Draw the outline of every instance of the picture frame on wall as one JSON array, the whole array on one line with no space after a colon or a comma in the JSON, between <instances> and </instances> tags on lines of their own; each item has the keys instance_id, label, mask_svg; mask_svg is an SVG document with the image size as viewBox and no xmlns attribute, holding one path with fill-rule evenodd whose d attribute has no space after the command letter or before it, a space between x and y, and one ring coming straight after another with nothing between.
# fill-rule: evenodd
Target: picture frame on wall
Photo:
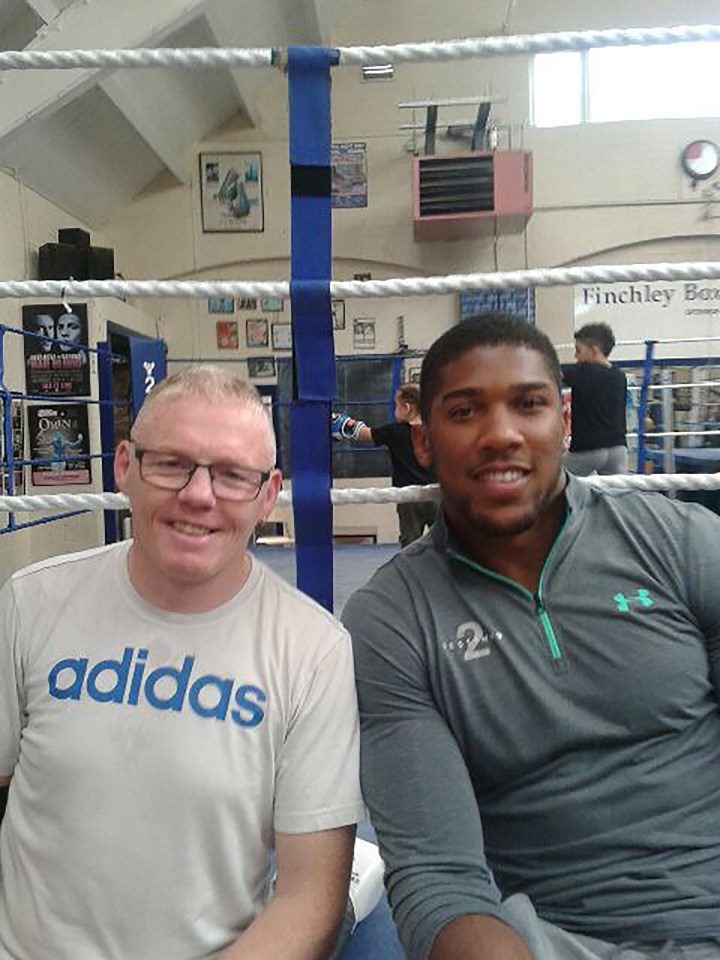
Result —
<instances>
[{"instance_id":1,"label":"picture frame on wall","mask_svg":"<svg viewBox=\"0 0 720 960\"><path fill-rule=\"evenodd\" d=\"M345 300L336 299L331 300L332 316L332 322L333 330L344 330L346 326L345 313Z\"/></svg>"},{"instance_id":2,"label":"picture frame on wall","mask_svg":"<svg viewBox=\"0 0 720 960\"><path fill-rule=\"evenodd\" d=\"M420 383L421 369L421 363L418 362L414 363L406 362L404 372L404 382L418 384Z\"/></svg>"},{"instance_id":3,"label":"picture frame on wall","mask_svg":"<svg viewBox=\"0 0 720 960\"><path fill-rule=\"evenodd\" d=\"M332 171L331 190L331 202L333 208L359 208L368 206L368 188L366 142L350 142L348 143L333 143L331 150L331 167Z\"/></svg>"},{"instance_id":4,"label":"picture frame on wall","mask_svg":"<svg viewBox=\"0 0 720 960\"><path fill-rule=\"evenodd\" d=\"M25 387L26 393L35 396L61 397L72 396L91 396L91 386L88 313L86 303L61 304L28 304L22 307L22 327L24 335Z\"/></svg>"},{"instance_id":5,"label":"picture frame on wall","mask_svg":"<svg viewBox=\"0 0 720 960\"><path fill-rule=\"evenodd\" d=\"M257 311L258 307L257 298L237 298L236 302L238 311L243 311L248 310Z\"/></svg>"},{"instance_id":6,"label":"picture frame on wall","mask_svg":"<svg viewBox=\"0 0 720 960\"><path fill-rule=\"evenodd\" d=\"M237 321L220 320L216 322L216 341L218 349L239 349L239 344L238 325Z\"/></svg>"},{"instance_id":7,"label":"picture frame on wall","mask_svg":"<svg viewBox=\"0 0 720 960\"><path fill-rule=\"evenodd\" d=\"M220 153L200 153L199 160L202 229L204 233L259 232L264 231L264 220L262 178L262 158L260 152L224 152Z\"/></svg>"},{"instance_id":8,"label":"picture frame on wall","mask_svg":"<svg viewBox=\"0 0 720 960\"><path fill-rule=\"evenodd\" d=\"M208 300L208 312L211 314L224 314L233 313L235 309L235 302L233 297L210 297Z\"/></svg>"},{"instance_id":9,"label":"picture frame on wall","mask_svg":"<svg viewBox=\"0 0 720 960\"><path fill-rule=\"evenodd\" d=\"M9 452L4 449L4 431L0 428L0 492L4 495L25 495L25 483L24 468L21 462L24 458L25 442L24 419L24 401L20 399L0 399L0 414L4 414L4 404L10 403L10 420L12 451L12 457L9 456ZM9 459L13 459L13 471L9 469Z\"/></svg>"},{"instance_id":10,"label":"picture frame on wall","mask_svg":"<svg viewBox=\"0 0 720 960\"><path fill-rule=\"evenodd\" d=\"M362 317L353 319L353 345L355 349L373 349L376 345L376 323L375 319Z\"/></svg>"},{"instance_id":11,"label":"picture frame on wall","mask_svg":"<svg viewBox=\"0 0 720 960\"><path fill-rule=\"evenodd\" d=\"M276 373L275 358L271 356L265 356L261 357L247 357L248 378L252 379L266 379L275 377Z\"/></svg>"},{"instance_id":12,"label":"picture frame on wall","mask_svg":"<svg viewBox=\"0 0 720 960\"><path fill-rule=\"evenodd\" d=\"M282 312L284 309L284 302L283 298L277 297L262 297L260 301L260 309L264 312Z\"/></svg>"},{"instance_id":13,"label":"picture frame on wall","mask_svg":"<svg viewBox=\"0 0 720 960\"><path fill-rule=\"evenodd\" d=\"M267 319L263 318L250 318L246 320L246 343L248 348L267 348L269 345L269 327Z\"/></svg>"},{"instance_id":14,"label":"picture frame on wall","mask_svg":"<svg viewBox=\"0 0 720 960\"><path fill-rule=\"evenodd\" d=\"M290 350L292 347L292 332L290 323L272 323L272 346L274 350Z\"/></svg>"}]
</instances>

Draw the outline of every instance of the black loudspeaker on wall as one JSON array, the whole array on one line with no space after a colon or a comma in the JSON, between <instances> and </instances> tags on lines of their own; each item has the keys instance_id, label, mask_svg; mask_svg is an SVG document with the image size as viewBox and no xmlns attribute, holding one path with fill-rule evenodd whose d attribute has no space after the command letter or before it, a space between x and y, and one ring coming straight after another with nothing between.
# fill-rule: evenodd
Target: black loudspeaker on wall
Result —
<instances>
[{"instance_id":1,"label":"black loudspeaker on wall","mask_svg":"<svg viewBox=\"0 0 720 960\"><path fill-rule=\"evenodd\" d=\"M115 274L114 265L114 250L110 248L71 245L67 243L46 243L39 248L39 280L65 280L72 278L76 280L99 279L97 280L113 279Z\"/></svg>"},{"instance_id":2,"label":"black loudspeaker on wall","mask_svg":"<svg viewBox=\"0 0 720 960\"><path fill-rule=\"evenodd\" d=\"M66 280L71 277L77 280L88 280L87 265L87 248L78 247L67 243L46 243L39 247L39 279L44 280Z\"/></svg>"}]
</instances>

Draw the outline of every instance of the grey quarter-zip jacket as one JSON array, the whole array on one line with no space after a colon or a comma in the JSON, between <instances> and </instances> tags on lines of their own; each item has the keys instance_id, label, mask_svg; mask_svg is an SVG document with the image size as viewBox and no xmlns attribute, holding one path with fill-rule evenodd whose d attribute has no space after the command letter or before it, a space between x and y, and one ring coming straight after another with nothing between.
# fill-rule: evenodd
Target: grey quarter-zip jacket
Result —
<instances>
[{"instance_id":1,"label":"grey quarter-zip jacket","mask_svg":"<svg viewBox=\"0 0 720 960\"><path fill-rule=\"evenodd\" d=\"M394 557L348 603L342 616L353 638L362 729L361 766L363 789L385 862L389 899L410 960L425 959L439 930L456 916L478 913L506 919L501 900L520 891L530 897L540 917L569 930L613 942L720 937L720 519L703 508L636 491L601 492L569 476L565 521L547 558L536 595L464 556L442 517L425 537Z\"/></svg>"}]
</instances>

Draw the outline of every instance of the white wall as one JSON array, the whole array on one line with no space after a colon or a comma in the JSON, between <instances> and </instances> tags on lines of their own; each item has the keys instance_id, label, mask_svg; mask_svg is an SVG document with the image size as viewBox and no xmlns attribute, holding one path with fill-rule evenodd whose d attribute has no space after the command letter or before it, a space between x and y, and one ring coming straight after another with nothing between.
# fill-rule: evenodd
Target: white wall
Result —
<instances>
[{"instance_id":1,"label":"white wall","mask_svg":"<svg viewBox=\"0 0 720 960\"><path fill-rule=\"evenodd\" d=\"M88 228L4 173L0 173L0 208L3 212L3 229L0 233L0 277L17 280L37 277L37 249L41 244L57 240L58 228L72 226ZM0 583L14 570L27 563L62 553L96 546L103 542L103 521L100 511L19 530L0 537ZM156 335L155 319L120 301L108 300L88 301L88 338L91 346L106 338L108 321L151 337ZM8 331L3 338L4 384L12 391L25 391L25 383L22 335ZM0 299L0 323L11 330L22 330L22 305L49 301L28 299ZM28 494L101 491L100 460L92 463L93 483L86 486L35 488L29 483L29 468L26 472ZM91 454L100 453L100 440L97 404L89 404ZM97 364L95 354L90 354L91 382L91 398L97 399ZM15 513L18 524L39 519L39 513ZM105 241L104 235L93 233L93 242L102 245ZM8 514L0 511L0 527L7 526ZM26 458L30 455L25 424Z\"/></svg>"},{"instance_id":2,"label":"white wall","mask_svg":"<svg viewBox=\"0 0 720 960\"><path fill-rule=\"evenodd\" d=\"M369 206L363 210L337 210L334 215L334 279L347 279L363 271L381 278L566 265L720 258L720 219L709 219L699 191L692 191L678 164L681 148L693 138L720 139L720 119L606 124L541 131L529 126L529 58L517 57L448 63L398 66L394 83L361 84L359 68L337 68L333 73L333 140L367 142L369 172ZM266 71L256 106L257 128L248 132L231 123L196 148L196 152L259 150L263 160L265 230L258 234L202 234L197 170L191 184L181 186L164 174L105 226L103 242L115 248L125 276L141 278L287 279L289 271L289 182L286 79L277 71ZM409 116L396 108L399 100L492 93L508 99L493 109L494 120L510 128L513 146L533 151L536 209L524 234L452 242L416 243L412 234L408 134L397 129ZM507 6L506 33L715 21L718 17L716 0L636 0L630 9L618 0L596 4L549 0ZM442 5L417 5L409 23L406 4L386 5L383 17L371 24L366 4L356 4L335 27L334 43L374 42L453 36L461 13L464 32L484 33L484 16L497 18L500 5L474 6L471 19L466 4L451 0ZM345 330L335 336L338 354L352 352L352 318L369 315L377 320L377 353L395 349L398 315L405 316L405 335L411 347L423 348L458 318L456 296L347 301ZM215 320L202 300L146 300L135 304L155 319L173 357L237 359L240 373L247 355L266 353L244 347L244 313L236 313L241 343L237 351L218 351L215 340ZM0 270L4 276L30 276L32 249L68 218L6 177L0 177L0 202L6 228L0 241ZM538 323L558 343L570 341L573 327L573 297L570 288L537 290ZM394 536L394 507L357 510L366 526L373 515L387 536ZM439 140L439 150L452 149Z\"/></svg>"}]
</instances>

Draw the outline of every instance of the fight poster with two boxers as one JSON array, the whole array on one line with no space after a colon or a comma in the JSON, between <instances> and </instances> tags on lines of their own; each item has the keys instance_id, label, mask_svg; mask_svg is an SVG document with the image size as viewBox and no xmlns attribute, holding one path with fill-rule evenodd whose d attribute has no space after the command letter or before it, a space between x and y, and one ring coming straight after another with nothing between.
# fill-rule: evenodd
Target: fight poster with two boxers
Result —
<instances>
[{"instance_id":1,"label":"fight poster with two boxers","mask_svg":"<svg viewBox=\"0 0 720 960\"><path fill-rule=\"evenodd\" d=\"M87 308L85 304L71 304L69 312L65 305L35 304L22 307L24 337L26 392L28 400L47 399L28 406L28 430L31 460L36 461L31 468L31 482L37 486L82 485L91 483L90 453L87 404L71 402L76 398L91 395Z\"/></svg>"}]
</instances>

